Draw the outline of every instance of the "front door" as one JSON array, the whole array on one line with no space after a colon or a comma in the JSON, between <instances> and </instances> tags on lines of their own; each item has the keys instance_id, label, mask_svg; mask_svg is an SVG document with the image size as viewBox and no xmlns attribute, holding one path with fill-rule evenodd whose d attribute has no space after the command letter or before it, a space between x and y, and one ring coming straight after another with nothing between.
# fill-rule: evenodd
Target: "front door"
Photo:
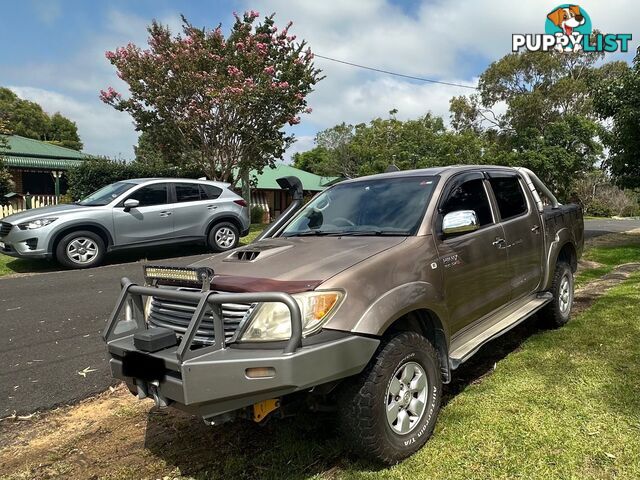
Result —
<instances>
[{"instance_id":1,"label":"front door","mask_svg":"<svg viewBox=\"0 0 640 480\"><path fill-rule=\"evenodd\" d=\"M123 206L124 201L120 202L113 210L113 215L116 246L156 242L173 238L173 213L168 203L168 183L158 183L141 187L129 194L126 199L134 199L139 201L139 206L126 212Z\"/></svg>"},{"instance_id":2,"label":"front door","mask_svg":"<svg viewBox=\"0 0 640 480\"><path fill-rule=\"evenodd\" d=\"M439 220L435 231L438 238L436 242L441 265L443 269L444 292L452 333L456 333L473 322L499 308L509 301L510 293L507 257L502 226L496 220L487 193L487 186L482 173L472 172L455 176L446 188L439 205ZM448 213L462 210L473 210L478 218L480 229L475 231L446 237L441 233L442 218Z\"/></svg>"},{"instance_id":3,"label":"front door","mask_svg":"<svg viewBox=\"0 0 640 480\"><path fill-rule=\"evenodd\" d=\"M489 180L495 198L501 222L505 233L506 247L511 278L512 299L517 299L536 291L541 280L543 262L542 257L543 239L541 219L533 201L525 192L522 182L515 173L507 172L489 172Z\"/></svg>"}]
</instances>

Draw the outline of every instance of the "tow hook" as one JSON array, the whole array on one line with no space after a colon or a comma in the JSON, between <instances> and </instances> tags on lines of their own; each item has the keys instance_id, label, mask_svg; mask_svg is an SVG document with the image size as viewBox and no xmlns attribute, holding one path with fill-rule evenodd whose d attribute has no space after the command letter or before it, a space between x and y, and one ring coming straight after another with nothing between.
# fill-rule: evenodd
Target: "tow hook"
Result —
<instances>
[{"instance_id":1,"label":"tow hook","mask_svg":"<svg viewBox=\"0 0 640 480\"><path fill-rule=\"evenodd\" d=\"M152 397L157 407L167 407L172 401L162 395L159 391L159 381L154 381L147 383L136 379L137 395L139 399L144 399L150 397Z\"/></svg>"},{"instance_id":2,"label":"tow hook","mask_svg":"<svg viewBox=\"0 0 640 480\"><path fill-rule=\"evenodd\" d=\"M253 404L253 421L257 423L262 421L271 413L276 410L280 407L280 399L270 399Z\"/></svg>"}]
</instances>

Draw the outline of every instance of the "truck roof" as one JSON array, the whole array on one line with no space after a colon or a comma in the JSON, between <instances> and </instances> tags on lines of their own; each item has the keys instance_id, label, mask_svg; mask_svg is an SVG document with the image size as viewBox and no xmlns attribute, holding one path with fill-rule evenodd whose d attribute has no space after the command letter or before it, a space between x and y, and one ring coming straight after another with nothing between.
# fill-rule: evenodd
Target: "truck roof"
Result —
<instances>
[{"instance_id":1,"label":"truck roof","mask_svg":"<svg viewBox=\"0 0 640 480\"><path fill-rule=\"evenodd\" d=\"M374 179L420 176L447 176L467 170L486 169L498 169L516 171L511 167L492 165L453 165L451 166L431 167L431 168L408 170L389 172L350 179L340 183L364 181Z\"/></svg>"}]
</instances>

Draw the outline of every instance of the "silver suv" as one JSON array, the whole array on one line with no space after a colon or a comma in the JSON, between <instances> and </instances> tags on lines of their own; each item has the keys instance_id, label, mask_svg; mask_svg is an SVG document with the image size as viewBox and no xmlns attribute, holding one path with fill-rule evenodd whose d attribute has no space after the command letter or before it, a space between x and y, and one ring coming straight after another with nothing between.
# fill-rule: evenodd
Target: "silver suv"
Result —
<instances>
[{"instance_id":1,"label":"silver suv","mask_svg":"<svg viewBox=\"0 0 640 480\"><path fill-rule=\"evenodd\" d=\"M230 190L228 184L213 181L159 178L144 178L120 181L104 187L81 201L71 204L33 209L6 217L0 224L0 252L10 256L30 258L49 258L54 256L61 264L71 268L86 268L99 265L108 251L177 243L204 243L217 253L236 248L240 237L248 233L250 223L246 201Z\"/></svg>"}]
</instances>

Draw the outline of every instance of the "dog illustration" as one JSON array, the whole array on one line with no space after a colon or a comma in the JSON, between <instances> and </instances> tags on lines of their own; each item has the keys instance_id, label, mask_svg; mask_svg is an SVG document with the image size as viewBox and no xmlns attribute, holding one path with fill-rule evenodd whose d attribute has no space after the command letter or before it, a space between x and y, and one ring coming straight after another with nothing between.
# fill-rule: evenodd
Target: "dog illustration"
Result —
<instances>
[{"instance_id":1,"label":"dog illustration","mask_svg":"<svg viewBox=\"0 0 640 480\"><path fill-rule=\"evenodd\" d=\"M559 8L548 14L547 18L558 27L561 28L566 35L570 35L573 33L573 29L582 25L585 23L585 19L580 10L580 7L576 5L570 5L569 7L563 8Z\"/></svg>"}]
</instances>

